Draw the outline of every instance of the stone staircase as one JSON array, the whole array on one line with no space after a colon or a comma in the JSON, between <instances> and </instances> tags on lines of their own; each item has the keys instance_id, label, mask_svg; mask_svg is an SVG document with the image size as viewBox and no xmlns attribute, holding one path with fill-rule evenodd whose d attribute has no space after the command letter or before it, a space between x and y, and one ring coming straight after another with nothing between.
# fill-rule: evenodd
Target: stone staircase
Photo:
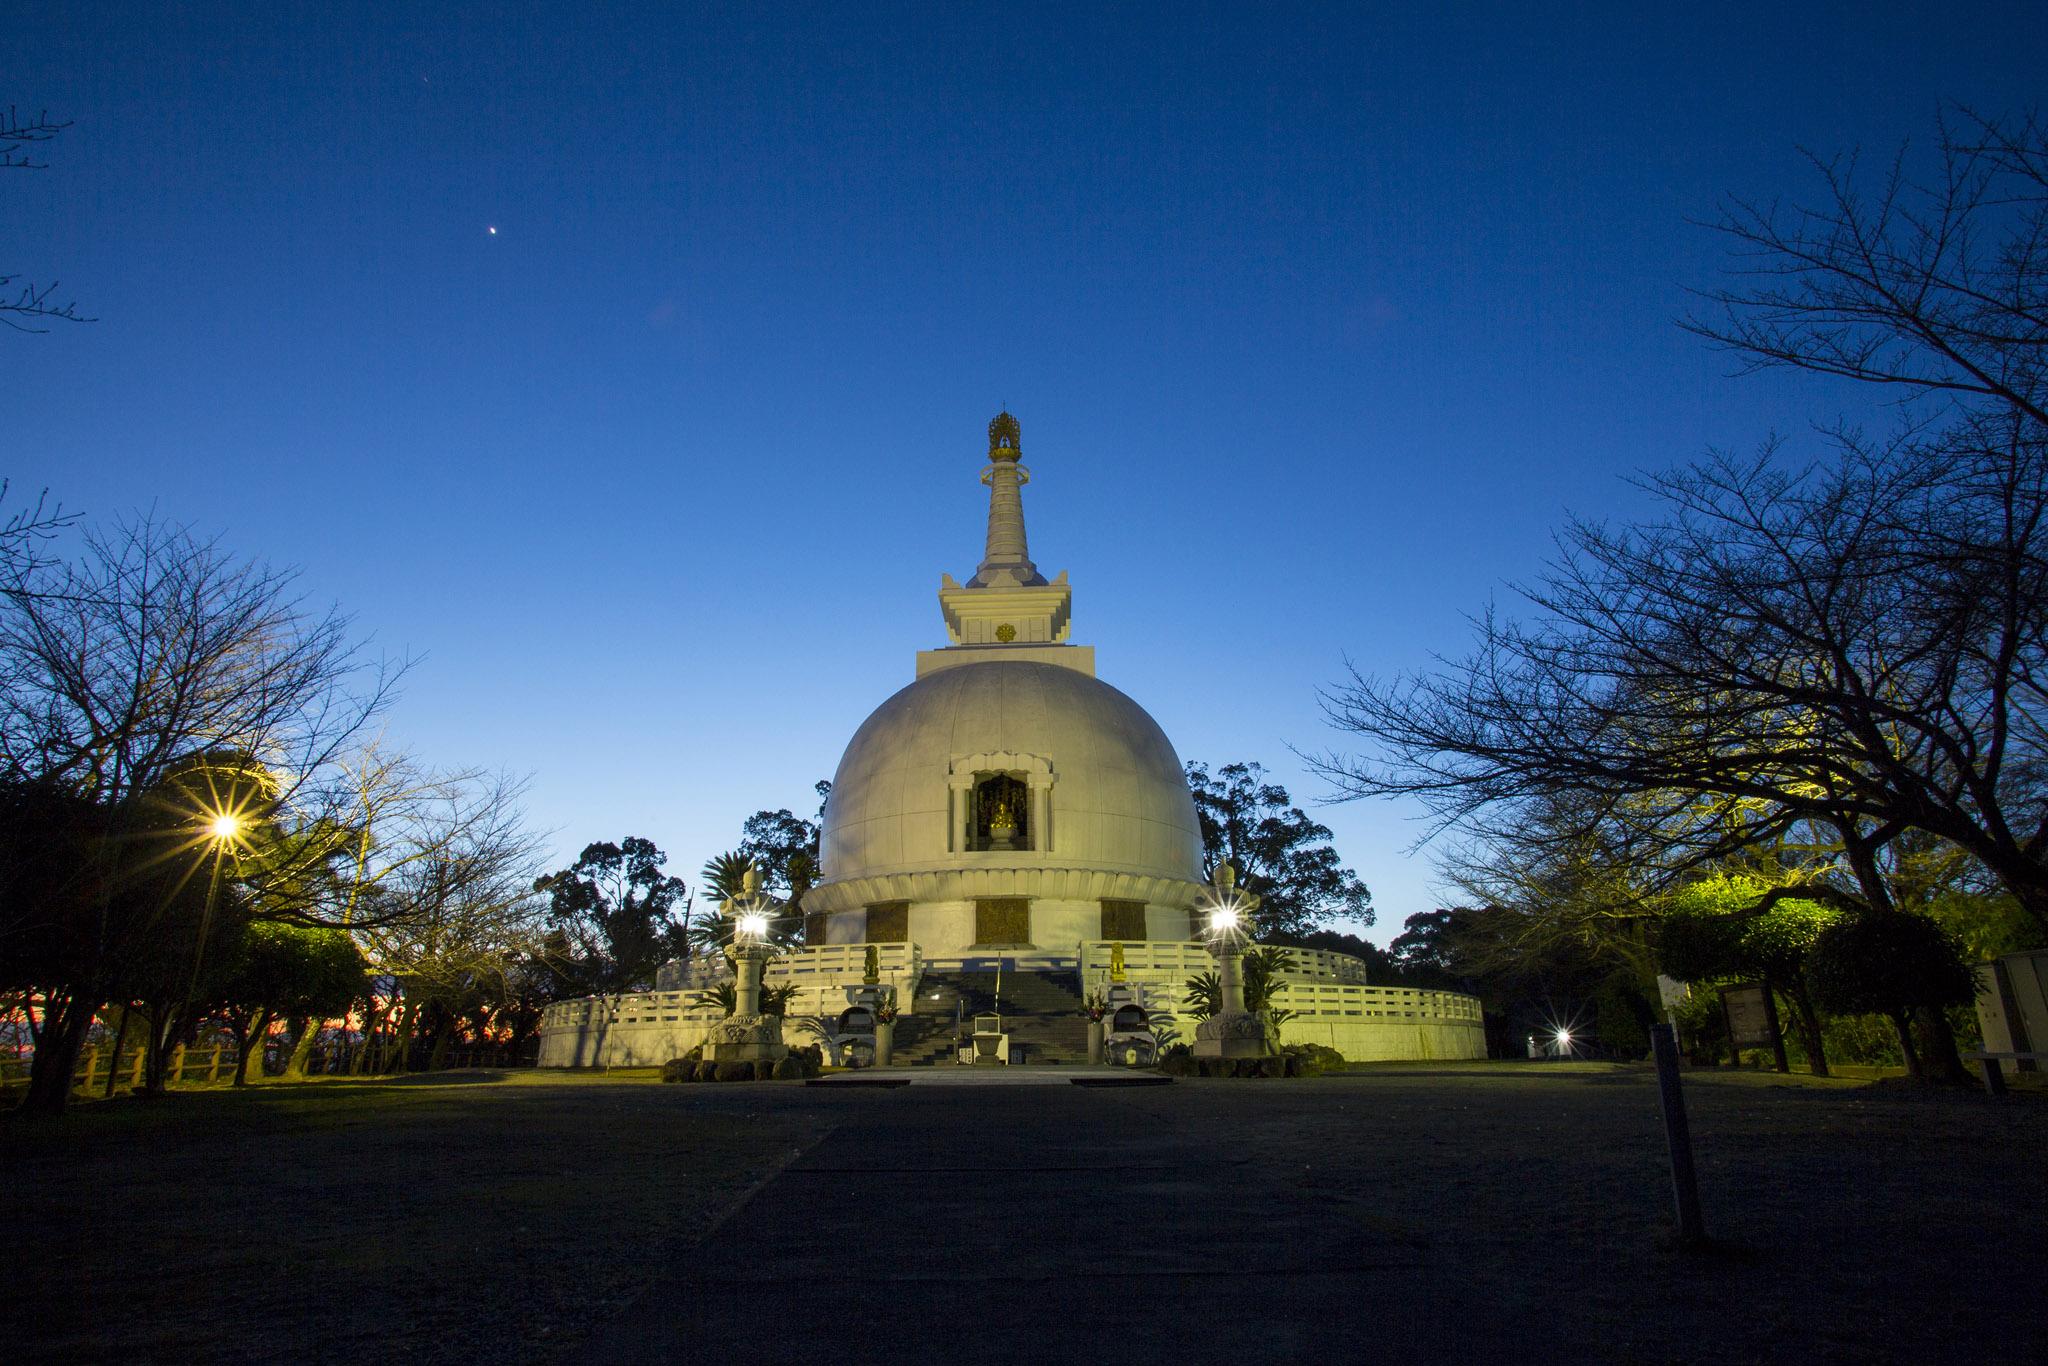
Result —
<instances>
[{"instance_id":1,"label":"stone staircase","mask_svg":"<svg viewBox=\"0 0 2048 1366\"><path fill-rule=\"evenodd\" d=\"M1087 1063L1087 1022L1082 1013L1081 985L1077 971L1021 968L1001 973L1000 1015L1011 1039L1012 1057L1027 1065ZM952 1063L964 1031L971 1031L975 1014L998 1013L997 974L992 971L946 971L927 968L920 983L914 1012L898 1016L892 1057L896 1066L929 1066Z\"/></svg>"}]
</instances>

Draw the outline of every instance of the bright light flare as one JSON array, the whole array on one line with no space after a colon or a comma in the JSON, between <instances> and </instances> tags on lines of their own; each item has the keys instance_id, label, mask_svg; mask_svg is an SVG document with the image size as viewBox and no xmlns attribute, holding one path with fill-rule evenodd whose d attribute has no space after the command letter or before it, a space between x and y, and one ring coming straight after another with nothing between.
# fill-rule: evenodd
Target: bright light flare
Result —
<instances>
[{"instance_id":1,"label":"bright light flare","mask_svg":"<svg viewBox=\"0 0 2048 1366\"><path fill-rule=\"evenodd\" d=\"M242 828L242 819L233 813L224 812L214 816L209 823L208 832L215 841L226 842L234 840L239 834Z\"/></svg>"},{"instance_id":2,"label":"bright light flare","mask_svg":"<svg viewBox=\"0 0 2048 1366\"><path fill-rule=\"evenodd\" d=\"M737 933L743 938L759 940L765 937L768 931L768 921L766 916L756 913L750 913L739 916L736 925Z\"/></svg>"},{"instance_id":3,"label":"bright light flare","mask_svg":"<svg viewBox=\"0 0 2048 1366\"><path fill-rule=\"evenodd\" d=\"M1225 934L1233 932L1240 927L1241 920L1240 913L1234 908L1220 907L1211 911L1209 918L1209 927L1212 934Z\"/></svg>"}]
</instances>

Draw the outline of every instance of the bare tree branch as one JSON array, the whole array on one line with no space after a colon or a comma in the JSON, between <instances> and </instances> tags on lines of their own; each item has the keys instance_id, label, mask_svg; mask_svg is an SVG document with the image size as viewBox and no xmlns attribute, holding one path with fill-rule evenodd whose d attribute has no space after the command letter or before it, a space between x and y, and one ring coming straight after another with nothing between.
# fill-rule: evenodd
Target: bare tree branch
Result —
<instances>
[{"instance_id":1,"label":"bare tree branch","mask_svg":"<svg viewBox=\"0 0 2048 1366\"><path fill-rule=\"evenodd\" d=\"M35 324L46 321L94 322L79 312L76 303L55 298L56 280L39 286L13 273L0 273L0 323L20 332L45 333L49 329ZM50 140L71 124L49 120L46 111L24 121L12 105L0 117L0 169L45 170L48 164L32 159L32 145Z\"/></svg>"}]
</instances>

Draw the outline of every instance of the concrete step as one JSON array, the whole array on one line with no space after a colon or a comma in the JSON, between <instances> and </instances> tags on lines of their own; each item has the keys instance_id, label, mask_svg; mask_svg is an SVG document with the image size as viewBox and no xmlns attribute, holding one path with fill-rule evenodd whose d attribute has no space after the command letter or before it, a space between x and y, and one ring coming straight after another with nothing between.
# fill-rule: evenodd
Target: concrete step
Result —
<instances>
[{"instance_id":1,"label":"concrete step","mask_svg":"<svg viewBox=\"0 0 2048 1366\"><path fill-rule=\"evenodd\" d=\"M993 971L926 972L912 1014L898 1016L893 1062L900 1066L928 1066L952 1063L964 1033L971 1030L975 1015L1000 1013L1014 1051L1028 1064L1086 1064L1088 1030L1077 972L1018 969L997 974Z\"/></svg>"}]
</instances>

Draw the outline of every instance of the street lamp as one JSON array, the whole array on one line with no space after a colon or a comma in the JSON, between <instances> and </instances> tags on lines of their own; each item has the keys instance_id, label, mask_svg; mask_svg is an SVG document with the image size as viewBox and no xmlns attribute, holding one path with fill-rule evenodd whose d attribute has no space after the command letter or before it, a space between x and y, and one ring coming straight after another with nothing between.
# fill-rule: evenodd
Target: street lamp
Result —
<instances>
[{"instance_id":1,"label":"street lamp","mask_svg":"<svg viewBox=\"0 0 2048 1366\"><path fill-rule=\"evenodd\" d=\"M213 861L195 944L193 967L178 1017L181 1026L189 1021L198 989L206 941L217 904L222 874L222 865L230 846L236 844L244 827L244 819L234 811L222 809L204 818L203 828L212 846ZM168 1035L162 1042L168 1047Z\"/></svg>"},{"instance_id":2,"label":"street lamp","mask_svg":"<svg viewBox=\"0 0 2048 1366\"><path fill-rule=\"evenodd\" d=\"M229 847L237 841L244 824L242 818L234 812L224 810L216 813L207 821L205 827L213 846L213 864L199 928L193 972L185 1004L189 1011L192 996L196 994L205 943L217 902L223 861Z\"/></svg>"}]
</instances>

